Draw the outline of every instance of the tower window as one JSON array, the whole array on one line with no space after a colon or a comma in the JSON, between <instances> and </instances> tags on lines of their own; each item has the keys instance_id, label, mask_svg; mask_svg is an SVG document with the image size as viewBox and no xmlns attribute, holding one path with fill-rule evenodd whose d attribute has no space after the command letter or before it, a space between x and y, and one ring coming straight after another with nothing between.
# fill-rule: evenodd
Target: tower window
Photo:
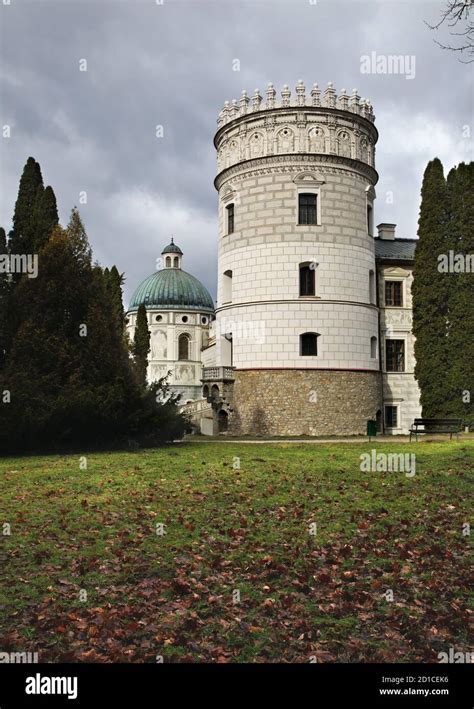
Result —
<instances>
[{"instance_id":1,"label":"tower window","mask_svg":"<svg viewBox=\"0 0 474 709\"><path fill-rule=\"evenodd\" d=\"M373 208L371 204L367 204L367 230L369 235L373 237Z\"/></svg>"},{"instance_id":2,"label":"tower window","mask_svg":"<svg viewBox=\"0 0 474 709\"><path fill-rule=\"evenodd\" d=\"M317 333L310 333L303 333L300 337L300 356L317 356L317 339L320 335Z\"/></svg>"},{"instance_id":3,"label":"tower window","mask_svg":"<svg viewBox=\"0 0 474 709\"><path fill-rule=\"evenodd\" d=\"M166 259L166 267L169 268L171 267L171 257L167 256Z\"/></svg>"},{"instance_id":4,"label":"tower window","mask_svg":"<svg viewBox=\"0 0 474 709\"><path fill-rule=\"evenodd\" d=\"M178 360L189 360L190 358L189 354L190 346L190 338L188 334L181 334L178 339Z\"/></svg>"},{"instance_id":5,"label":"tower window","mask_svg":"<svg viewBox=\"0 0 474 709\"><path fill-rule=\"evenodd\" d=\"M222 300L224 304L232 300L232 270L228 270L223 273L222 288Z\"/></svg>"},{"instance_id":6,"label":"tower window","mask_svg":"<svg viewBox=\"0 0 474 709\"><path fill-rule=\"evenodd\" d=\"M402 281L385 281L385 305L395 307L403 307L403 298Z\"/></svg>"},{"instance_id":7,"label":"tower window","mask_svg":"<svg viewBox=\"0 0 474 709\"><path fill-rule=\"evenodd\" d=\"M369 270L369 301L372 305L376 303L375 282L375 275L373 270Z\"/></svg>"},{"instance_id":8,"label":"tower window","mask_svg":"<svg viewBox=\"0 0 474 709\"><path fill-rule=\"evenodd\" d=\"M234 204L230 204L226 207L227 215L227 234L230 234L234 232Z\"/></svg>"},{"instance_id":9,"label":"tower window","mask_svg":"<svg viewBox=\"0 0 474 709\"><path fill-rule=\"evenodd\" d=\"M376 357L377 359L377 337L373 336L370 341L371 358L375 359Z\"/></svg>"},{"instance_id":10,"label":"tower window","mask_svg":"<svg viewBox=\"0 0 474 709\"><path fill-rule=\"evenodd\" d=\"M315 296L315 271L314 264L302 263L299 267L299 287L300 285L299 292L300 296Z\"/></svg>"},{"instance_id":11,"label":"tower window","mask_svg":"<svg viewBox=\"0 0 474 709\"><path fill-rule=\"evenodd\" d=\"M390 339L386 339L386 372L405 372L405 344L404 340Z\"/></svg>"},{"instance_id":12,"label":"tower window","mask_svg":"<svg viewBox=\"0 0 474 709\"><path fill-rule=\"evenodd\" d=\"M301 225L317 225L317 195L312 193L298 193L298 223Z\"/></svg>"},{"instance_id":13,"label":"tower window","mask_svg":"<svg viewBox=\"0 0 474 709\"><path fill-rule=\"evenodd\" d=\"M179 264L179 259L178 257L174 257L174 268L178 268Z\"/></svg>"}]
</instances>

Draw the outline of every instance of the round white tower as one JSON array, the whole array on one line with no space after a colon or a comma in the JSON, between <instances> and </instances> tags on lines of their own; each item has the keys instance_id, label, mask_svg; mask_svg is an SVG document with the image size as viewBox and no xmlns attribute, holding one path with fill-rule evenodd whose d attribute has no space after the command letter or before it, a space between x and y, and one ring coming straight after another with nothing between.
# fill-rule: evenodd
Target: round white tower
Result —
<instances>
[{"instance_id":1,"label":"round white tower","mask_svg":"<svg viewBox=\"0 0 474 709\"><path fill-rule=\"evenodd\" d=\"M381 403L372 208L378 176L374 166L375 143L378 137L371 105L354 90L351 97L343 89L339 97L330 83L322 96L316 83L307 98L302 81L297 82L295 100L285 85L279 101L272 84L268 85L265 104L257 89L250 100L244 90L239 102L226 103L219 116L215 143L219 168L215 183L219 198L218 293L216 332L216 363L221 367L235 367L233 390L223 402L229 416L229 430L238 433L259 433L275 435L320 435L365 433L367 420L375 417Z\"/></svg>"}]
</instances>

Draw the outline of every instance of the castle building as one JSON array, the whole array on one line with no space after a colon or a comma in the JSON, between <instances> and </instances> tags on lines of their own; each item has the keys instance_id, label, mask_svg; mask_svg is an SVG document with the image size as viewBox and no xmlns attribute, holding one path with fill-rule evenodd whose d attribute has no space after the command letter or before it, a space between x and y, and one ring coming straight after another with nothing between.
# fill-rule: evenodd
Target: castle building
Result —
<instances>
[{"instance_id":1,"label":"castle building","mask_svg":"<svg viewBox=\"0 0 474 709\"><path fill-rule=\"evenodd\" d=\"M208 344L210 324L214 317L214 304L208 291L198 279L181 269L183 254L181 250L173 241L162 250L161 269L153 273L140 284L132 296L127 314L127 330L131 341L133 341L138 307L143 303L146 307L150 337L150 350L147 376L150 382L157 380L169 374L168 382L172 391L180 394L182 404L202 397L202 370L201 351Z\"/></svg>"},{"instance_id":2,"label":"castle building","mask_svg":"<svg viewBox=\"0 0 474 709\"><path fill-rule=\"evenodd\" d=\"M368 420L376 420L380 431L406 434L415 416L420 416L419 393L414 373L411 297L412 270L416 241L395 238L395 225L382 223L374 236L374 207L378 175L375 168L375 148L378 138L371 104L354 90L351 96L328 85L323 94L315 83L308 97L302 81L297 82L295 98L285 85L278 100L272 84L267 86L265 102L257 89L250 99L244 90L239 101L227 102L219 115L214 143L217 152L218 232L218 292L215 324L208 328L213 315L212 301L200 294L190 312L165 288L156 299L153 284L171 272L185 273L173 264L147 279L136 291L130 307L132 313L142 301L148 306L150 321L169 310L166 339L168 358L158 347L150 362L150 378L171 363L176 371L180 366L178 339L182 331L182 315L194 313L194 349L187 397L195 401L187 406L204 433L259 434L281 436L308 435L320 436L366 434Z\"/></svg>"}]
</instances>

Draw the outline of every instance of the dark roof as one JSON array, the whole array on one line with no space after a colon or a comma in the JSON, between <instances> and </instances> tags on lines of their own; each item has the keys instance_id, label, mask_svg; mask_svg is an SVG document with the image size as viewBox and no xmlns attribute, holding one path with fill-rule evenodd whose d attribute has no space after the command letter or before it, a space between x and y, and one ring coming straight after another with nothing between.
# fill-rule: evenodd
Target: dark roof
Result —
<instances>
[{"instance_id":1,"label":"dark roof","mask_svg":"<svg viewBox=\"0 0 474 709\"><path fill-rule=\"evenodd\" d=\"M162 252L162 254L167 253L174 253L178 254L183 255L183 253L179 247L175 244L174 243L173 239L172 239L170 244L165 247Z\"/></svg>"},{"instance_id":2,"label":"dark roof","mask_svg":"<svg viewBox=\"0 0 474 709\"><path fill-rule=\"evenodd\" d=\"M375 255L377 260L400 261L413 261L414 259L417 240L413 239L406 239L384 240L386 239L375 238Z\"/></svg>"}]
</instances>

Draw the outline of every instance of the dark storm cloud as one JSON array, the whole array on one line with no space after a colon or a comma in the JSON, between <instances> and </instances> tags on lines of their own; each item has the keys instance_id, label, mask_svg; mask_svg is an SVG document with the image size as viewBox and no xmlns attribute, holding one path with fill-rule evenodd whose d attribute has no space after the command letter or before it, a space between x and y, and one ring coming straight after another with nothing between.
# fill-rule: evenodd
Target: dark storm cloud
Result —
<instances>
[{"instance_id":1,"label":"dark storm cloud","mask_svg":"<svg viewBox=\"0 0 474 709\"><path fill-rule=\"evenodd\" d=\"M239 97L242 88L264 90L271 80L277 89L303 78L308 91L315 80L322 89L332 80L337 90L357 87L361 95L372 100L380 135L376 160L381 179L377 187L376 220L397 222L399 236L415 236L421 176L427 161L438 154L448 169L459 161L472 159L472 143L463 127L472 125L472 68L458 62L456 56L437 47L424 21L435 21L443 2L343 2L302 0L246 2L216 2L164 0L161 6L153 0L59 0L11 0L10 6L0 6L2 26L1 123L12 126L12 138L2 140L0 223L9 228L21 170L29 154L41 163L45 181L55 188L63 223L74 203L80 207L96 257L106 266L115 263L127 276L126 298L142 278L154 270L156 258L172 234L185 253L184 268L201 278L214 294L216 275L216 232L215 157L212 141L217 115L224 101ZM372 53L415 56L415 78L391 74L361 74L361 56ZM79 193L85 189L89 203L80 206ZM155 138L156 125L163 125L164 138ZM79 72L80 59L87 59L87 72ZM240 60L240 71L233 71L233 59Z\"/></svg>"}]
</instances>

